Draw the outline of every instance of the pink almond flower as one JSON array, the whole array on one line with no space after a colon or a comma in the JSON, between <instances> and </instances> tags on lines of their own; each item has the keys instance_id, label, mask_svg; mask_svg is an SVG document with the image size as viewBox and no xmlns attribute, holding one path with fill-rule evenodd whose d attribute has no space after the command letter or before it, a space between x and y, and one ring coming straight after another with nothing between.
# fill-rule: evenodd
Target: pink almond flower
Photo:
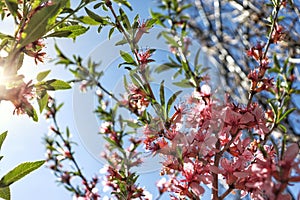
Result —
<instances>
[{"instance_id":1,"label":"pink almond flower","mask_svg":"<svg viewBox=\"0 0 300 200\"><path fill-rule=\"evenodd\" d=\"M281 169L274 174L274 176L277 180L281 182L286 186L287 186L288 182L300 182L300 173L299 175L300 169L300 164L299 160L297 163L296 158L299 153L299 148L298 144L294 143L288 147L284 153L283 159L279 161L279 165ZM298 175L299 176L292 176L292 173L291 173L293 169L295 170Z\"/></svg>"}]
</instances>

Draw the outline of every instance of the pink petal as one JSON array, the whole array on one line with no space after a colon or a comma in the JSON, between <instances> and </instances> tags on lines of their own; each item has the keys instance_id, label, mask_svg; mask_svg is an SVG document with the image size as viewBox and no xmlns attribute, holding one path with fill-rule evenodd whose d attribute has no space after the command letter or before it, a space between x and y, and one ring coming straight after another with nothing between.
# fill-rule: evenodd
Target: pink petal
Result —
<instances>
[{"instance_id":1,"label":"pink petal","mask_svg":"<svg viewBox=\"0 0 300 200\"><path fill-rule=\"evenodd\" d=\"M198 196L202 195L205 191L203 187L198 184L200 183L192 182L190 185L191 188L194 194L196 194Z\"/></svg>"},{"instance_id":2,"label":"pink petal","mask_svg":"<svg viewBox=\"0 0 300 200\"><path fill-rule=\"evenodd\" d=\"M247 124L247 123L255 121L254 117L251 113L247 112L241 117L240 122L242 124Z\"/></svg>"},{"instance_id":3,"label":"pink petal","mask_svg":"<svg viewBox=\"0 0 300 200\"><path fill-rule=\"evenodd\" d=\"M249 173L245 172L234 172L233 175L239 178L245 178L249 176Z\"/></svg>"},{"instance_id":4,"label":"pink petal","mask_svg":"<svg viewBox=\"0 0 300 200\"><path fill-rule=\"evenodd\" d=\"M213 165L210 165L209 167L210 171L216 174L222 174L222 170L217 167Z\"/></svg>"},{"instance_id":5,"label":"pink petal","mask_svg":"<svg viewBox=\"0 0 300 200\"><path fill-rule=\"evenodd\" d=\"M283 160L287 161L288 162L292 162L296 157L299 152L299 148L297 144L295 143L294 143L290 145L287 149L284 154L284 156Z\"/></svg>"}]
</instances>

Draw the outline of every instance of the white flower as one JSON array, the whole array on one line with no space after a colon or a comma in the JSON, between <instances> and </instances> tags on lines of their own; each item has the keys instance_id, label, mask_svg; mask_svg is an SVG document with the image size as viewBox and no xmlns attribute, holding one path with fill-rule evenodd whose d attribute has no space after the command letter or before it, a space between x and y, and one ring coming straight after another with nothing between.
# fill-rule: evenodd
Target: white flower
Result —
<instances>
[{"instance_id":1,"label":"white flower","mask_svg":"<svg viewBox=\"0 0 300 200\"><path fill-rule=\"evenodd\" d=\"M165 177L162 178L158 181L156 185L158 188L162 188L163 186L167 181Z\"/></svg>"},{"instance_id":2,"label":"white flower","mask_svg":"<svg viewBox=\"0 0 300 200\"><path fill-rule=\"evenodd\" d=\"M108 170L109 166L109 164L108 166L107 164L103 166L99 171L100 174L106 174Z\"/></svg>"},{"instance_id":3,"label":"white flower","mask_svg":"<svg viewBox=\"0 0 300 200\"><path fill-rule=\"evenodd\" d=\"M144 190L143 194L145 195L144 198L151 200L153 199L153 195L149 192L150 191Z\"/></svg>"}]
</instances>

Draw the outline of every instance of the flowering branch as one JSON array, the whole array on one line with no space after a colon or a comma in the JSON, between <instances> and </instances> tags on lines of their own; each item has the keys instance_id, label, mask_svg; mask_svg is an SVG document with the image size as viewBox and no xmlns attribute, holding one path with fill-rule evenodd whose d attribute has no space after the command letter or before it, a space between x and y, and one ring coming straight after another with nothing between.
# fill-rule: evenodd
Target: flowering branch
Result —
<instances>
[{"instance_id":1,"label":"flowering branch","mask_svg":"<svg viewBox=\"0 0 300 200\"><path fill-rule=\"evenodd\" d=\"M96 186L98 182L98 177L93 177L92 181L88 181L84 175L79 165L74 156L74 152L72 148L72 141L70 141L70 134L69 129L66 129L66 133L61 132L57 122L57 114L58 110L63 106L61 104L57 106L55 100L49 96L49 100L47 108L46 118L52 119L55 127L51 127L51 131L55 134L54 138L58 136L60 140L54 139L47 137L45 139L47 150L47 161L50 169L54 171L55 175L58 177L58 181L64 185L66 189L67 189L74 193L76 198L83 197L86 199L96 200L100 197L97 190ZM81 180L84 187L83 192L77 185L76 188L70 180L78 176ZM71 170L67 170L63 165L63 161L70 161L76 169Z\"/></svg>"}]
</instances>

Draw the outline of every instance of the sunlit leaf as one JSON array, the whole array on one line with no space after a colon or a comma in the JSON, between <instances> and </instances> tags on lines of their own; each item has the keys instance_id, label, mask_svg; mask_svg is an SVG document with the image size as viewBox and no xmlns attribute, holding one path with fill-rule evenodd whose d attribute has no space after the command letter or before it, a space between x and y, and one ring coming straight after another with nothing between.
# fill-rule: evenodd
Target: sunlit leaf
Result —
<instances>
[{"instance_id":1,"label":"sunlit leaf","mask_svg":"<svg viewBox=\"0 0 300 200\"><path fill-rule=\"evenodd\" d=\"M166 108L167 114L168 114L173 103L174 103L178 96L182 91L178 91L174 93L170 98L167 103L167 110Z\"/></svg>"},{"instance_id":2,"label":"sunlit leaf","mask_svg":"<svg viewBox=\"0 0 300 200\"><path fill-rule=\"evenodd\" d=\"M27 25L24 30L20 44L21 48L32 42L36 41L36 40L41 38L48 32L47 27L50 23L51 18L55 16L58 12L60 7L60 3L54 3L53 5L47 6L35 13L29 21Z\"/></svg>"},{"instance_id":3,"label":"sunlit leaf","mask_svg":"<svg viewBox=\"0 0 300 200\"><path fill-rule=\"evenodd\" d=\"M120 50L120 54L121 56L124 60L125 61L128 63L135 63L135 61L130 54L124 51Z\"/></svg>"},{"instance_id":4,"label":"sunlit leaf","mask_svg":"<svg viewBox=\"0 0 300 200\"><path fill-rule=\"evenodd\" d=\"M98 25L101 23L95 20L89 16L82 16L84 17L80 17L79 20L83 23L89 25Z\"/></svg>"},{"instance_id":5,"label":"sunlit leaf","mask_svg":"<svg viewBox=\"0 0 300 200\"><path fill-rule=\"evenodd\" d=\"M50 80L46 81L46 85L51 87L46 88L49 90L62 90L69 89L71 88L70 84L64 81L60 80L52 79L54 80Z\"/></svg>"},{"instance_id":6,"label":"sunlit leaf","mask_svg":"<svg viewBox=\"0 0 300 200\"><path fill-rule=\"evenodd\" d=\"M105 22L107 20L105 18L93 12L87 8L85 8L85 10L89 17L90 17L94 20L101 23L101 24Z\"/></svg>"},{"instance_id":7,"label":"sunlit leaf","mask_svg":"<svg viewBox=\"0 0 300 200\"><path fill-rule=\"evenodd\" d=\"M27 162L23 163L19 165L5 175L4 175L0 181L0 187L6 187L17 181L30 173L43 165L45 161L41 160L43 161Z\"/></svg>"},{"instance_id":8,"label":"sunlit leaf","mask_svg":"<svg viewBox=\"0 0 300 200\"><path fill-rule=\"evenodd\" d=\"M10 188L8 187L0 187L0 198L4 199L5 200L10 200L11 198L10 192Z\"/></svg>"},{"instance_id":9,"label":"sunlit leaf","mask_svg":"<svg viewBox=\"0 0 300 200\"><path fill-rule=\"evenodd\" d=\"M47 105L49 96L47 92L45 92L45 93L42 97L37 100L38 102L40 113L42 113L42 112L46 106Z\"/></svg>"},{"instance_id":10,"label":"sunlit leaf","mask_svg":"<svg viewBox=\"0 0 300 200\"><path fill-rule=\"evenodd\" d=\"M125 39L123 39L119 41L115 44L117 46L126 44L127 42L127 40Z\"/></svg>"},{"instance_id":11,"label":"sunlit leaf","mask_svg":"<svg viewBox=\"0 0 300 200\"><path fill-rule=\"evenodd\" d=\"M47 76L51 71L52 70L49 70L41 72L37 75L37 81L41 81L45 78L47 77Z\"/></svg>"},{"instance_id":12,"label":"sunlit leaf","mask_svg":"<svg viewBox=\"0 0 300 200\"><path fill-rule=\"evenodd\" d=\"M67 26L60 29L44 37L64 37L73 38L73 39L80 35L84 34L89 28L83 27L85 26L77 25L73 25L71 26Z\"/></svg>"},{"instance_id":13,"label":"sunlit leaf","mask_svg":"<svg viewBox=\"0 0 300 200\"><path fill-rule=\"evenodd\" d=\"M2 145L7 135L7 131L3 132L0 136L0 151L1 149Z\"/></svg>"},{"instance_id":14,"label":"sunlit leaf","mask_svg":"<svg viewBox=\"0 0 300 200\"><path fill-rule=\"evenodd\" d=\"M17 14L18 5L18 1L16 0L5 0L5 2L7 6L7 7L11 14L15 17Z\"/></svg>"}]
</instances>

